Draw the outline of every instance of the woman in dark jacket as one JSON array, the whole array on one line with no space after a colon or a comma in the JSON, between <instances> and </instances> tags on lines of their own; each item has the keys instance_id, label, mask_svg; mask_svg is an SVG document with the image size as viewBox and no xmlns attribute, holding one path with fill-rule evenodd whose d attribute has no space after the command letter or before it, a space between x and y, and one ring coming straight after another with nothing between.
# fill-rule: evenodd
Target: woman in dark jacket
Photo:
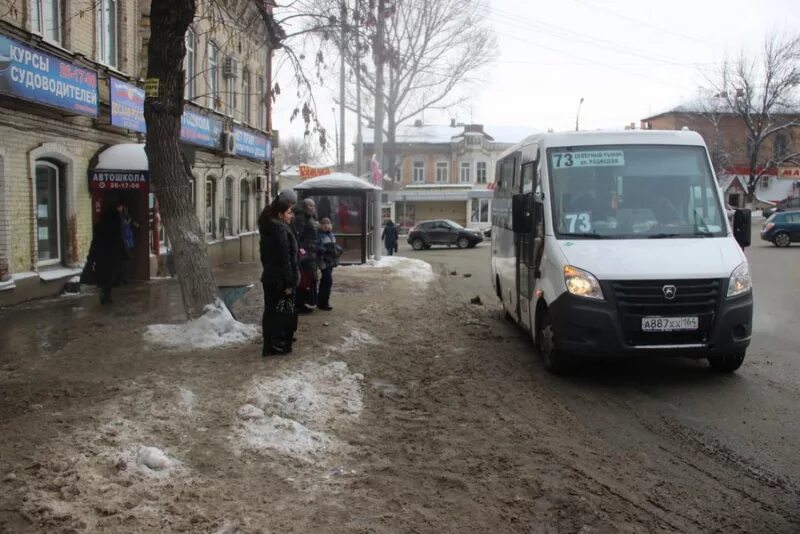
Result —
<instances>
[{"instance_id":1,"label":"woman in dark jacket","mask_svg":"<svg viewBox=\"0 0 800 534\"><path fill-rule=\"evenodd\" d=\"M100 289L100 304L112 304L111 293L112 287L117 283L123 262L130 258L125 243L122 215L123 204L118 202L114 209L106 211L99 222L94 227L93 237L86 265L81 276L81 282L87 284L97 284Z\"/></svg>"},{"instance_id":2,"label":"woman in dark jacket","mask_svg":"<svg viewBox=\"0 0 800 534\"><path fill-rule=\"evenodd\" d=\"M398 234L397 229L393 222L390 219L386 224L382 236L388 256L392 256L398 249Z\"/></svg>"},{"instance_id":3,"label":"woman in dark jacket","mask_svg":"<svg viewBox=\"0 0 800 534\"><path fill-rule=\"evenodd\" d=\"M286 354L292 351L292 340L296 324L296 317L293 303L295 290L299 282L298 255L297 243L290 225L293 216L291 206L287 201L279 197L274 200L270 206L266 207L259 218L260 246L260 255L263 268L262 281L264 293L264 310L262 319L263 343L262 356L277 354Z\"/></svg>"}]
</instances>

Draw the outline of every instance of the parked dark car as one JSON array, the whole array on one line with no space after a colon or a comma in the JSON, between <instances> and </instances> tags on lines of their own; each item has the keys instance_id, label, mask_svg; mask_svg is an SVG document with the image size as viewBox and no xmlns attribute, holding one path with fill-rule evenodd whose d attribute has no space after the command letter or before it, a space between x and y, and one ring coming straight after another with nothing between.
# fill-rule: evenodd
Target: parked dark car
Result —
<instances>
[{"instance_id":1,"label":"parked dark car","mask_svg":"<svg viewBox=\"0 0 800 534\"><path fill-rule=\"evenodd\" d=\"M421 222L411 229L408 235L407 240L414 250L420 250L429 248L434 245L443 245L450 246L454 245L460 248L471 248L483 241L483 237L480 232L473 230L467 229L455 222L450 220L433 220Z\"/></svg>"},{"instance_id":2,"label":"parked dark car","mask_svg":"<svg viewBox=\"0 0 800 534\"><path fill-rule=\"evenodd\" d=\"M763 211L763 215L766 219L775 213L783 212L790 210L795 210L800 209L800 197L787 197L777 203L774 207L766 208Z\"/></svg>"},{"instance_id":3,"label":"parked dark car","mask_svg":"<svg viewBox=\"0 0 800 534\"><path fill-rule=\"evenodd\" d=\"M800 210L778 212L769 217L764 224L761 231L761 239L768 241L779 247L788 247L792 243L800 242Z\"/></svg>"}]
</instances>

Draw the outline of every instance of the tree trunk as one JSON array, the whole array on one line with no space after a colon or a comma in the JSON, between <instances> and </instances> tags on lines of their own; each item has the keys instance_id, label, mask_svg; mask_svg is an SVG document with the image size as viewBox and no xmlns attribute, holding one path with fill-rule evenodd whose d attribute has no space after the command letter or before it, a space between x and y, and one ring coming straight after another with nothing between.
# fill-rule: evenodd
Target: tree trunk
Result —
<instances>
[{"instance_id":1,"label":"tree trunk","mask_svg":"<svg viewBox=\"0 0 800 534\"><path fill-rule=\"evenodd\" d=\"M396 164L397 155L396 136L397 125L395 121L395 112L392 108L388 108L387 113L387 137L385 145L385 152L387 161L388 161L386 174L392 178L390 189L398 189L399 183L399 170Z\"/></svg>"},{"instance_id":2,"label":"tree trunk","mask_svg":"<svg viewBox=\"0 0 800 534\"><path fill-rule=\"evenodd\" d=\"M204 236L191 199L191 178L184 166L179 140L183 107L184 83L183 61L185 54L185 34L195 15L196 0L151 0L151 32L148 50L148 79L156 79L159 83L158 97L146 97L144 113L148 132L145 149L148 157L150 176L159 201L160 212L172 249L186 313L190 319L202 315L206 306L217 301L219 294L210 266Z\"/></svg>"}]
</instances>

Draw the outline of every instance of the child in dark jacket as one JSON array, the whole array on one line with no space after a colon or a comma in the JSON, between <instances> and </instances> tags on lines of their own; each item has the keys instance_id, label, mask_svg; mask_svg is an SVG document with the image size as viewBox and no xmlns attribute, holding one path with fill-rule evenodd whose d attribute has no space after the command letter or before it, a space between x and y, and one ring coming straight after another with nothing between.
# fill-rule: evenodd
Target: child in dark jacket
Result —
<instances>
[{"instance_id":1,"label":"child in dark jacket","mask_svg":"<svg viewBox=\"0 0 800 534\"><path fill-rule=\"evenodd\" d=\"M318 264L321 271L321 276L319 288L317 308L321 310L330 311L332 308L329 301L333 282L332 275L333 270L339 263L339 257L341 254L341 248L336 244L336 240L332 230L332 224L329 218L323 218L320 222L316 251L317 253Z\"/></svg>"}]
</instances>

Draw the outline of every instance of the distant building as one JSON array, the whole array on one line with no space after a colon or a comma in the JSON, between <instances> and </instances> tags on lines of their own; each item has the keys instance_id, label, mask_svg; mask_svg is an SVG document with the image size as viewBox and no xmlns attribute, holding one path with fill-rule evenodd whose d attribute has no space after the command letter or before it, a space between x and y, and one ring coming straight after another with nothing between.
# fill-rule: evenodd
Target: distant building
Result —
<instances>
[{"instance_id":1,"label":"distant building","mask_svg":"<svg viewBox=\"0 0 800 534\"><path fill-rule=\"evenodd\" d=\"M495 174L495 159L505 150L534 132L533 128L494 127L477 124L426 125L419 121L413 124L398 127L396 144L398 152L396 159L399 175L384 193L383 218L395 220L406 230L421 220L446 218L468 227L481 228L490 226L491 200ZM374 151L374 131L368 128L364 133L364 169L370 169L369 163Z\"/></svg>"},{"instance_id":2,"label":"distant building","mask_svg":"<svg viewBox=\"0 0 800 534\"><path fill-rule=\"evenodd\" d=\"M685 128L698 132L705 140L721 186L725 192L727 203L735 207L744 207L749 176L748 136L745 123L737 114L723 111L710 111L695 103L688 103L668 111L642 119L640 128L658 130L679 130ZM800 167L791 163L767 169L755 192L756 199L763 202L775 202L790 196L800 195ZM760 155L763 162L770 158L781 159L787 155L800 152L800 114L785 113L776 115L789 121L796 120L798 124L772 136L762 146Z\"/></svg>"}]
</instances>

